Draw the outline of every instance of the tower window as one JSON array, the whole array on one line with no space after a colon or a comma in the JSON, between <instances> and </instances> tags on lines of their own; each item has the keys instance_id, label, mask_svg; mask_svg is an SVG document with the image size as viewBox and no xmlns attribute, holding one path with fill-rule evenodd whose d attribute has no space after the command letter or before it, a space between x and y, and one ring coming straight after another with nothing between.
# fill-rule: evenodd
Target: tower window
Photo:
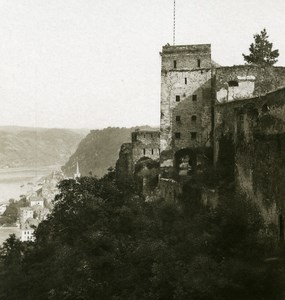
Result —
<instances>
[{"instance_id":1,"label":"tower window","mask_svg":"<svg viewBox=\"0 0 285 300\"><path fill-rule=\"evenodd\" d=\"M154 154L154 150L152 148L151 152L152 156Z\"/></svg>"},{"instance_id":2,"label":"tower window","mask_svg":"<svg viewBox=\"0 0 285 300\"><path fill-rule=\"evenodd\" d=\"M191 121L194 123L196 123L197 117L198 116L194 115L191 117Z\"/></svg>"},{"instance_id":3,"label":"tower window","mask_svg":"<svg viewBox=\"0 0 285 300\"><path fill-rule=\"evenodd\" d=\"M177 67L177 61L175 60L174 59L173 64L174 69L178 68Z\"/></svg>"},{"instance_id":4,"label":"tower window","mask_svg":"<svg viewBox=\"0 0 285 300\"><path fill-rule=\"evenodd\" d=\"M197 95L192 95L192 99L193 101L197 101Z\"/></svg>"},{"instance_id":5,"label":"tower window","mask_svg":"<svg viewBox=\"0 0 285 300\"><path fill-rule=\"evenodd\" d=\"M146 149L144 147L143 151L143 155L147 154L146 153Z\"/></svg>"},{"instance_id":6,"label":"tower window","mask_svg":"<svg viewBox=\"0 0 285 300\"><path fill-rule=\"evenodd\" d=\"M180 102L180 96L178 95L176 95L176 102Z\"/></svg>"},{"instance_id":7,"label":"tower window","mask_svg":"<svg viewBox=\"0 0 285 300\"><path fill-rule=\"evenodd\" d=\"M228 84L229 87L232 87L239 86L239 83L236 81L229 81Z\"/></svg>"},{"instance_id":8,"label":"tower window","mask_svg":"<svg viewBox=\"0 0 285 300\"><path fill-rule=\"evenodd\" d=\"M175 137L176 139L180 139L181 137L181 133L179 132L175 132Z\"/></svg>"},{"instance_id":9,"label":"tower window","mask_svg":"<svg viewBox=\"0 0 285 300\"><path fill-rule=\"evenodd\" d=\"M191 132L191 140L196 140L197 138L197 133L195 132Z\"/></svg>"},{"instance_id":10,"label":"tower window","mask_svg":"<svg viewBox=\"0 0 285 300\"><path fill-rule=\"evenodd\" d=\"M185 83L187 86L187 78L185 78Z\"/></svg>"},{"instance_id":11,"label":"tower window","mask_svg":"<svg viewBox=\"0 0 285 300\"><path fill-rule=\"evenodd\" d=\"M201 66L201 60L199 59L198 58L197 63L198 68L202 67Z\"/></svg>"},{"instance_id":12,"label":"tower window","mask_svg":"<svg viewBox=\"0 0 285 300\"><path fill-rule=\"evenodd\" d=\"M181 120L181 116L176 116L176 122L180 122Z\"/></svg>"}]
</instances>

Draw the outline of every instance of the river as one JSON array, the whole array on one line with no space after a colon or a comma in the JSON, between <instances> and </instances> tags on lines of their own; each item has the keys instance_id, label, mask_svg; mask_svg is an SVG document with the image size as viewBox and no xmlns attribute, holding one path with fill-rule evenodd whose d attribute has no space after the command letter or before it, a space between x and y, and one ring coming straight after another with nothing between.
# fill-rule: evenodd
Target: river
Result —
<instances>
[{"instance_id":1,"label":"river","mask_svg":"<svg viewBox=\"0 0 285 300\"><path fill-rule=\"evenodd\" d=\"M52 173L52 171L59 169L59 166L45 166L47 167L29 168L12 168L0 169L0 204L7 202L12 198L18 201L20 194L25 194L34 187L39 179ZM20 229L15 227L0 227L0 246L9 236L9 235L14 233L18 237L20 237Z\"/></svg>"},{"instance_id":2,"label":"river","mask_svg":"<svg viewBox=\"0 0 285 300\"><path fill-rule=\"evenodd\" d=\"M34 187L33 186L41 177L49 175L53 170L59 169L59 166L44 166L46 167L30 168L26 167L16 168L12 168L0 169L0 204L6 202L12 198L17 200L21 194L25 194Z\"/></svg>"}]
</instances>

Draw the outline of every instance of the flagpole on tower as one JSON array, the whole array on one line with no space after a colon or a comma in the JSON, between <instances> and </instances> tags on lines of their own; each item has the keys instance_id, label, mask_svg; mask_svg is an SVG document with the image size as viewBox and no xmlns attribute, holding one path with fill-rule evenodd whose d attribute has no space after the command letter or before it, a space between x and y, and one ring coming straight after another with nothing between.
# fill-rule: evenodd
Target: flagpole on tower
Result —
<instances>
[{"instance_id":1,"label":"flagpole on tower","mask_svg":"<svg viewBox=\"0 0 285 300\"><path fill-rule=\"evenodd\" d=\"M176 0L174 0L174 4L173 17L173 45L175 45L175 31L176 27L175 29L176 25Z\"/></svg>"}]
</instances>

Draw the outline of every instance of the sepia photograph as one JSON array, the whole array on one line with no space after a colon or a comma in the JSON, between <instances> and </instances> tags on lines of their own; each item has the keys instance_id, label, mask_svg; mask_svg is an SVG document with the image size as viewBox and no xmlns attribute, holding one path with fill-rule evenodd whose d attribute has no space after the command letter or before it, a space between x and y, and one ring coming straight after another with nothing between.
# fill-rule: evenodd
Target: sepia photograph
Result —
<instances>
[{"instance_id":1,"label":"sepia photograph","mask_svg":"<svg viewBox=\"0 0 285 300\"><path fill-rule=\"evenodd\" d=\"M285 1L274 0L0 0L0 300L285 300Z\"/></svg>"}]
</instances>

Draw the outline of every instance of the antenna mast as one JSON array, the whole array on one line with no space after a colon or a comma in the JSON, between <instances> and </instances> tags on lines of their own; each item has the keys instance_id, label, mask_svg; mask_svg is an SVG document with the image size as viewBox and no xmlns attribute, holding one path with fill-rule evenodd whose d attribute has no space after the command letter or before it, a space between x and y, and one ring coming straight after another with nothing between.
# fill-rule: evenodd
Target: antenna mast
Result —
<instances>
[{"instance_id":1,"label":"antenna mast","mask_svg":"<svg viewBox=\"0 0 285 300\"><path fill-rule=\"evenodd\" d=\"M173 17L173 45L175 45L175 31L176 27L175 29L176 23L176 0L174 0L174 4Z\"/></svg>"}]
</instances>

